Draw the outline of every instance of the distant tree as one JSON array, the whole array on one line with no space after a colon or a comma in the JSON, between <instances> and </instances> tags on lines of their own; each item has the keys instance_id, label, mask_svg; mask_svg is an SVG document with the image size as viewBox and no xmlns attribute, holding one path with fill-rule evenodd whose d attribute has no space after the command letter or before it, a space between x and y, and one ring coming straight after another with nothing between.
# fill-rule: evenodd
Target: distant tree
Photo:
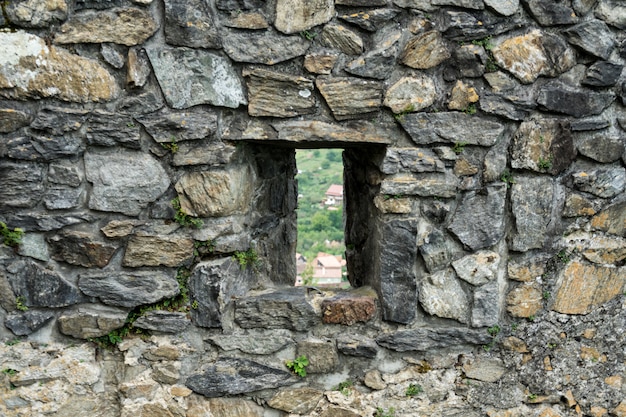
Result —
<instances>
[{"instance_id":1,"label":"distant tree","mask_svg":"<svg viewBox=\"0 0 626 417\"><path fill-rule=\"evenodd\" d=\"M314 214L311 218L311 229L315 231L326 231L332 228L333 224L328 214L328 211L324 210L325 211L319 211Z\"/></svg>"}]
</instances>

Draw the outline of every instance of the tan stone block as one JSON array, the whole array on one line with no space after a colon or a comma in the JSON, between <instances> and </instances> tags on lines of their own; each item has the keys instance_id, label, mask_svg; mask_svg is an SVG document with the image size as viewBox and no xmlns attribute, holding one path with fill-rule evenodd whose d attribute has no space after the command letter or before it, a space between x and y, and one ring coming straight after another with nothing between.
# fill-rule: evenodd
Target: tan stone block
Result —
<instances>
[{"instance_id":1,"label":"tan stone block","mask_svg":"<svg viewBox=\"0 0 626 417\"><path fill-rule=\"evenodd\" d=\"M375 300L371 297L367 297L351 295L340 295L329 299L323 300L321 304L322 314L322 321L327 324L337 324L352 325L358 322L365 322L370 320L375 316L376 310Z\"/></svg>"},{"instance_id":2,"label":"tan stone block","mask_svg":"<svg viewBox=\"0 0 626 417\"><path fill-rule=\"evenodd\" d=\"M478 167L474 166L470 162L463 158L461 158L456 161L454 168L455 175L460 176L466 176L475 175L479 171Z\"/></svg>"},{"instance_id":3,"label":"tan stone block","mask_svg":"<svg viewBox=\"0 0 626 417\"><path fill-rule=\"evenodd\" d=\"M467 86L466 84L459 80L455 85L452 90L451 94L451 98L448 104L448 108L452 110L457 110L466 111L469 109L469 105L475 103L479 101L479 97L476 91L473 87Z\"/></svg>"},{"instance_id":4,"label":"tan stone block","mask_svg":"<svg viewBox=\"0 0 626 417\"><path fill-rule=\"evenodd\" d=\"M590 411L591 417L603 417L607 415L608 411L608 410L602 407L598 406L591 406Z\"/></svg>"},{"instance_id":5,"label":"tan stone block","mask_svg":"<svg viewBox=\"0 0 626 417\"><path fill-rule=\"evenodd\" d=\"M450 53L445 44L441 35L438 31L429 31L418 35L409 40L406 45L404 50L401 55L400 60L405 64L410 67L418 69L428 69L436 66L450 57Z\"/></svg>"},{"instance_id":6,"label":"tan stone block","mask_svg":"<svg viewBox=\"0 0 626 417\"><path fill-rule=\"evenodd\" d=\"M377 208L383 213L407 214L412 212L411 201L409 198L403 197L396 198L387 196L377 195L374 199L374 203Z\"/></svg>"},{"instance_id":7,"label":"tan stone block","mask_svg":"<svg viewBox=\"0 0 626 417\"><path fill-rule=\"evenodd\" d=\"M529 260L531 261L521 262L509 261L507 268L509 278L513 280L524 282L530 282L534 280L538 277L541 277L545 271L545 261Z\"/></svg>"},{"instance_id":8,"label":"tan stone block","mask_svg":"<svg viewBox=\"0 0 626 417\"><path fill-rule=\"evenodd\" d=\"M545 371L552 371L553 369L552 365L551 364L551 360L549 356L545 356L543 360L544 368Z\"/></svg>"},{"instance_id":9,"label":"tan stone block","mask_svg":"<svg viewBox=\"0 0 626 417\"><path fill-rule=\"evenodd\" d=\"M566 401L566 403L568 407L572 407L576 405L577 403L577 401L575 399L571 390L569 390L565 393L564 397Z\"/></svg>"},{"instance_id":10,"label":"tan stone block","mask_svg":"<svg viewBox=\"0 0 626 417\"><path fill-rule=\"evenodd\" d=\"M504 339L502 343L505 348L509 350L521 353L527 353L528 349L526 343L522 340L513 336L511 336Z\"/></svg>"},{"instance_id":11,"label":"tan stone block","mask_svg":"<svg viewBox=\"0 0 626 417\"><path fill-rule=\"evenodd\" d=\"M173 396L178 397L187 397L191 395L192 394L192 390L184 386L176 385L175 385L170 388L170 392Z\"/></svg>"},{"instance_id":12,"label":"tan stone block","mask_svg":"<svg viewBox=\"0 0 626 417\"><path fill-rule=\"evenodd\" d=\"M325 54L317 53L315 54L309 54L305 56L304 62L304 66L306 70L312 73L317 74L323 74L327 75L330 74L339 56L335 54Z\"/></svg>"},{"instance_id":13,"label":"tan stone block","mask_svg":"<svg viewBox=\"0 0 626 417\"><path fill-rule=\"evenodd\" d=\"M612 375L614 376L609 376L605 378L604 382L608 385L617 388L621 388L621 387L623 383L623 378L619 375Z\"/></svg>"},{"instance_id":14,"label":"tan stone block","mask_svg":"<svg viewBox=\"0 0 626 417\"><path fill-rule=\"evenodd\" d=\"M566 314L587 314L595 307L608 301L622 293L626 279L626 268L612 268L586 264L576 261L568 264L566 268L557 277L557 289L551 310Z\"/></svg>"},{"instance_id":15,"label":"tan stone block","mask_svg":"<svg viewBox=\"0 0 626 417\"><path fill-rule=\"evenodd\" d=\"M540 417L561 417L561 415L559 412L552 408L546 408L537 416Z\"/></svg>"},{"instance_id":16,"label":"tan stone block","mask_svg":"<svg viewBox=\"0 0 626 417\"><path fill-rule=\"evenodd\" d=\"M597 329L593 328L588 328L583 331L582 336L587 339L593 339L595 336L597 332Z\"/></svg>"},{"instance_id":17,"label":"tan stone block","mask_svg":"<svg viewBox=\"0 0 626 417\"><path fill-rule=\"evenodd\" d=\"M523 285L512 290L506 297L507 307L507 311L513 316L527 318L535 315L543 308L543 299L541 291L535 287L530 285Z\"/></svg>"},{"instance_id":18,"label":"tan stone block","mask_svg":"<svg viewBox=\"0 0 626 417\"><path fill-rule=\"evenodd\" d=\"M622 400L618 406L610 412L615 417L626 417L626 400Z\"/></svg>"},{"instance_id":19,"label":"tan stone block","mask_svg":"<svg viewBox=\"0 0 626 417\"><path fill-rule=\"evenodd\" d=\"M94 12L90 10L77 13L59 29L55 37L55 42L63 44L84 43L97 43L110 42L129 46L141 44L157 31L158 25L148 11L137 8L112 8L104 11Z\"/></svg>"}]
</instances>

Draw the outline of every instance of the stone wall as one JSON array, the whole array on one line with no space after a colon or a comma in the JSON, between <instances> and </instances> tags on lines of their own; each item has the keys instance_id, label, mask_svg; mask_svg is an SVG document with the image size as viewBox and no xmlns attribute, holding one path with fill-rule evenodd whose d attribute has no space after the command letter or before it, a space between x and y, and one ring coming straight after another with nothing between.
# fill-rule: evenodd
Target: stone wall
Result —
<instances>
[{"instance_id":1,"label":"stone wall","mask_svg":"<svg viewBox=\"0 0 626 417\"><path fill-rule=\"evenodd\" d=\"M0 224L4 244L0 248L1 416L183 417L216 416L590 416L626 416L624 282L626 278L626 75L626 5L618 0L192 0L12 0L0 2ZM346 200L345 234L351 291L294 288L297 196L295 148L343 147ZM287 364L302 357L309 361L304 378L289 370ZM15 228L25 231L18 246L10 240Z\"/></svg>"}]
</instances>

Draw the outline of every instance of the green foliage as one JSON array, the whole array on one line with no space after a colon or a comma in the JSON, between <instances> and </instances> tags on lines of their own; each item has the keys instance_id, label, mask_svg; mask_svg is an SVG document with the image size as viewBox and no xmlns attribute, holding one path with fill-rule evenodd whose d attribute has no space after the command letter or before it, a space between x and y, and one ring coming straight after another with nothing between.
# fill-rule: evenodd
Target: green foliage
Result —
<instances>
[{"instance_id":1,"label":"green foliage","mask_svg":"<svg viewBox=\"0 0 626 417\"><path fill-rule=\"evenodd\" d=\"M9 346L13 346L21 342L20 341L21 340L17 339L18 338L10 340L6 342L5 341L5 345Z\"/></svg>"},{"instance_id":2,"label":"green foliage","mask_svg":"<svg viewBox=\"0 0 626 417\"><path fill-rule=\"evenodd\" d=\"M551 293L548 291L543 291L543 299L545 300L549 300L551 297Z\"/></svg>"},{"instance_id":3,"label":"green foliage","mask_svg":"<svg viewBox=\"0 0 626 417\"><path fill-rule=\"evenodd\" d=\"M511 171L507 170L505 170L502 174L500 178L506 185L508 189L512 184L515 184L515 181L513 177L513 173Z\"/></svg>"},{"instance_id":4,"label":"green foliage","mask_svg":"<svg viewBox=\"0 0 626 417\"><path fill-rule=\"evenodd\" d=\"M25 304L26 301L24 297L21 296L17 296L15 300L16 306L17 309L24 312L24 311L28 311L28 307Z\"/></svg>"},{"instance_id":5,"label":"green foliage","mask_svg":"<svg viewBox=\"0 0 626 417\"><path fill-rule=\"evenodd\" d=\"M490 351L495 345L496 341L496 339L501 330L500 326L496 324L496 325L492 326L487 329L487 331L492 338L491 342L487 345L483 345L483 349L486 351Z\"/></svg>"},{"instance_id":6,"label":"green foliage","mask_svg":"<svg viewBox=\"0 0 626 417\"><path fill-rule=\"evenodd\" d=\"M564 264L567 264L570 260L570 256L566 250L564 248L557 253L557 257L560 262Z\"/></svg>"},{"instance_id":7,"label":"green foliage","mask_svg":"<svg viewBox=\"0 0 626 417\"><path fill-rule=\"evenodd\" d=\"M310 32L307 30L303 30L305 31L300 32L300 35L307 40L312 41L317 35L318 34L314 32Z\"/></svg>"},{"instance_id":8,"label":"green foliage","mask_svg":"<svg viewBox=\"0 0 626 417\"><path fill-rule=\"evenodd\" d=\"M246 251L235 251L234 256L235 260L238 262L242 269L244 269L249 266L255 266L258 264L259 260L257 252L252 248L251 248Z\"/></svg>"},{"instance_id":9,"label":"green foliage","mask_svg":"<svg viewBox=\"0 0 626 417\"><path fill-rule=\"evenodd\" d=\"M11 231L4 222L0 222L0 236L2 239L2 243L7 246L12 247L17 247L21 244L21 240L24 234L24 230L20 228L15 228Z\"/></svg>"},{"instance_id":10,"label":"green foliage","mask_svg":"<svg viewBox=\"0 0 626 417\"><path fill-rule=\"evenodd\" d=\"M189 311L189 299L188 280L191 274L188 268L182 267L178 269L176 278L179 286L179 294L173 297L152 304L140 306L131 311L127 317L124 325L120 328L113 330L106 335L88 339L102 348L111 349L124 340L124 338L131 334L143 334L142 330L134 327L135 321L149 311L158 310L185 312ZM195 303L197 308L197 301Z\"/></svg>"},{"instance_id":11,"label":"green foliage","mask_svg":"<svg viewBox=\"0 0 626 417\"><path fill-rule=\"evenodd\" d=\"M467 142L463 142L462 141L458 142L455 142L452 149L456 154L460 154L463 152L464 148L467 144Z\"/></svg>"},{"instance_id":12,"label":"green foliage","mask_svg":"<svg viewBox=\"0 0 626 417\"><path fill-rule=\"evenodd\" d=\"M309 360L306 356L302 355L293 360L289 360L285 362L286 367L294 373L299 376L303 378L306 376L306 368L309 364Z\"/></svg>"},{"instance_id":13,"label":"green foliage","mask_svg":"<svg viewBox=\"0 0 626 417\"><path fill-rule=\"evenodd\" d=\"M6 368L2 370L2 372L3 374L11 376L16 375L19 371L10 368Z\"/></svg>"},{"instance_id":14,"label":"green foliage","mask_svg":"<svg viewBox=\"0 0 626 417\"><path fill-rule=\"evenodd\" d=\"M377 406L377 409L375 413L374 412L374 417L395 417L395 410L393 407L389 408L386 412L383 408Z\"/></svg>"},{"instance_id":15,"label":"green foliage","mask_svg":"<svg viewBox=\"0 0 626 417\"><path fill-rule=\"evenodd\" d=\"M474 115L477 111L476 105L473 103L471 103L461 111L469 115Z\"/></svg>"},{"instance_id":16,"label":"green foliage","mask_svg":"<svg viewBox=\"0 0 626 417\"><path fill-rule=\"evenodd\" d=\"M531 401L536 399L537 397L537 395L536 394L532 394L532 393L528 395L528 399L531 400Z\"/></svg>"},{"instance_id":17,"label":"green foliage","mask_svg":"<svg viewBox=\"0 0 626 417\"><path fill-rule=\"evenodd\" d=\"M480 40L473 40L471 44L481 46L487 51L491 51L492 50L494 46L491 42L492 36L487 37Z\"/></svg>"},{"instance_id":18,"label":"green foliage","mask_svg":"<svg viewBox=\"0 0 626 417\"><path fill-rule=\"evenodd\" d=\"M209 240L205 241L194 241L194 256L198 256L213 253L215 249L215 244L212 240Z\"/></svg>"},{"instance_id":19,"label":"green foliage","mask_svg":"<svg viewBox=\"0 0 626 417\"><path fill-rule=\"evenodd\" d=\"M171 204L175 211L174 220L181 225L185 227L190 227L199 228L203 226L203 221L184 213L181 206L179 196L171 200Z\"/></svg>"},{"instance_id":20,"label":"green foliage","mask_svg":"<svg viewBox=\"0 0 626 417\"><path fill-rule=\"evenodd\" d=\"M551 157L546 160L541 157L539 157L539 159L537 163L538 168L542 170L548 170L552 168L552 159Z\"/></svg>"},{"instance_id":21,"label":"green foliage","mask_svg":"<svg viewBox=\"0 0 626 417\"><path fill-rule=\"evenodd\" d=\"M531 315L526 319L530 322L534 322L535 318L535 316L533 315Z\"/></svg>"},{"instance_id":22,"label":"green foliage","mask_svg":"<svg viewBox=\"0 0 626 417\"><path fill-rule=\"evenodd\" d=\"M161 147L165 149L170 151L171 153L175 153L179 151L179 146L175 137L173 135L170 139L170 142L166 143L160 143Z\"/></svg>"},{"instance_id":23,"label":"green foliage","mask_svg":"<svg viewBox=\"0 0 626 417\"><path fill-rule=\"evenodd\" d=\"M493 326L488 328L488 332L491 336L495 338L499 334L501 330L500 326L496 324L496 325Z\"/></svg>"},{"instance_id":24,"label":"green foliage","mask_svg":"<svg viewBox=\"0 0 626 417\"><path fill-rule=\"evenodd\" d=\"M345 396L349 396L351 392L351 388L353 387L353 383L350 379L340 383L336 386L334 388L335 391L339 391L340 392Z\"/></svg>"},{"instance_id":25,"label":"green foliage","mask_svg":"<svg viewBox=\"0 0 626 417\"><path fill-rule=\"evenodd\" d=\"M342 149L316 149L314 150L300 150L296 151L297 166L300 173L296 176L298 183L298 197L297 220L298 235L296 251L302 254L308 260L312 260L320 251L334 255L344 254L345 249L344 245L343 210L342 206L336 206L337 210L327 210L321 203L330 184L343 184L343 167L341 153ZM321 170L323 162L329 163L329 167ZM334 245L328 245L326 241L338 243Z\"/></svg>"},{"instance_id":26,"label":"green foliage","mask_svg":"<svg viewBox=\"0 0 626 417\"><path fill-rule=\"evenodd\" d=\"M394 114L394 118L398 121L400 122L404 120L405 116L409 113L415 111L415 106L412 104L408 104L400 113Z\"/></svg>"},{"instance_id":27,"label":"green foliage","mask_svg":"<svg viewBox=\"0 0 626 417\"><path fill-rule=\"evenodd\" d=\"M420 385L411 383L407 388L405 392L406 396L410 397L418 395L423 392L423 388Z\"/></svg>"}]
</instances>

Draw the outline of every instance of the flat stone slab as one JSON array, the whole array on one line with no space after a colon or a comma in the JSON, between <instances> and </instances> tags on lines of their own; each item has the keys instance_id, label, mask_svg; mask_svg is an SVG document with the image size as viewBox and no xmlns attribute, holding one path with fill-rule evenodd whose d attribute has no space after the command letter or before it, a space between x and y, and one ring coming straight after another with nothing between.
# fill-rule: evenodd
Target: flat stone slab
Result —
<instances>
[{"instance_id":1,"label":"flat stone slab","mask_svg":"<svg viewBox=\"0 0 626 417\"><path fill-rule=\"evenodd\" d=\"M376 340L378 344L389 349L401 352L410 351L425 351L453 346L471 344L480 345L489 343L492 338L485 329L452 328L419 328L417 329L398 331L392 334L379 336Z\"/></svg>"},{"instance_id":2,"label":"flat stone slab","mask_svg":"<svg viewBox=\"0 0 626 417\"><path fill-rule=\"evenodd\" d=\"M218 55L202 50L196 50L181 48L159 47L146 49L149 58L166 100L170 106L176 109L183 109L202 104L209 104L232 108L236 108L246 103L241 80L228 60Z\"/></svg>"},{"instance_id":3,"label":"flat stone slab","mask_svg":"<svg viewBox=\"0 0 626 417\"><path fill-rule=\"evenodd\" d=\"M267 366L247 359L227 358L219 358L214 364L210 366L201 374L191 375L184 384L195 392L211 398L240 394L271 388L294 384L298 380L288 371Z\"/></svg>"},{"instance_id":4,"label":"flat stone slab","mask_svg":"<svg viewBox=\"0 0 626 417\"><path fill-rule=\"evenodd\" d=\"M302 288L290 288L259 295L243 297L235 300L235 322L244 328L291 329L301 331L311 328L321 321L313 307L307 300L306 289Z\"/></svg>"},{"instance_id":5,"label":"flat stone slab","mask_svg":"<svg viewBox=\"0 0 626 417\"><path fill-rule=\"evenodd\" d=\"M464 143L468 145L493 146L504 133L504 126L498 122L475 117L461 112L443 112L441 113L410 113L398 118L401 125L407 132L415 143L419 145L437 143Z\"/></svg>"},{"instance_id":6,"label":"flat stone slab","mask_svg":"<svg viewBox=\"0 0 626 417\"><path fill-rule=\"evenodd\" d=\"M148 154L135 151L120 151L116 150L104 152L89 152L84 155L86 176L87 180L93 184L93 188L89 201L89 208L109 212L118 212L130 215L137 215L150 203L155 201L161 194L167 190L170 184L169 176L157 160Z\"/></svg>"},{"instance_id":7,"label":"flat stone slab","mask_svg":"<svg viewBox=\"0 0 626 417\"><path fill-rule=\"evenodd\" d=\"M178 283L173 274L160 271L139 271L128 273L123 272L113 273L93 273L80 275L78 285L82 292L90 296L97 297L106 304L125 307L135 307L144 304L150 304L160 300L178 295L179 291Z\"/></svg>"}]
</instances>

